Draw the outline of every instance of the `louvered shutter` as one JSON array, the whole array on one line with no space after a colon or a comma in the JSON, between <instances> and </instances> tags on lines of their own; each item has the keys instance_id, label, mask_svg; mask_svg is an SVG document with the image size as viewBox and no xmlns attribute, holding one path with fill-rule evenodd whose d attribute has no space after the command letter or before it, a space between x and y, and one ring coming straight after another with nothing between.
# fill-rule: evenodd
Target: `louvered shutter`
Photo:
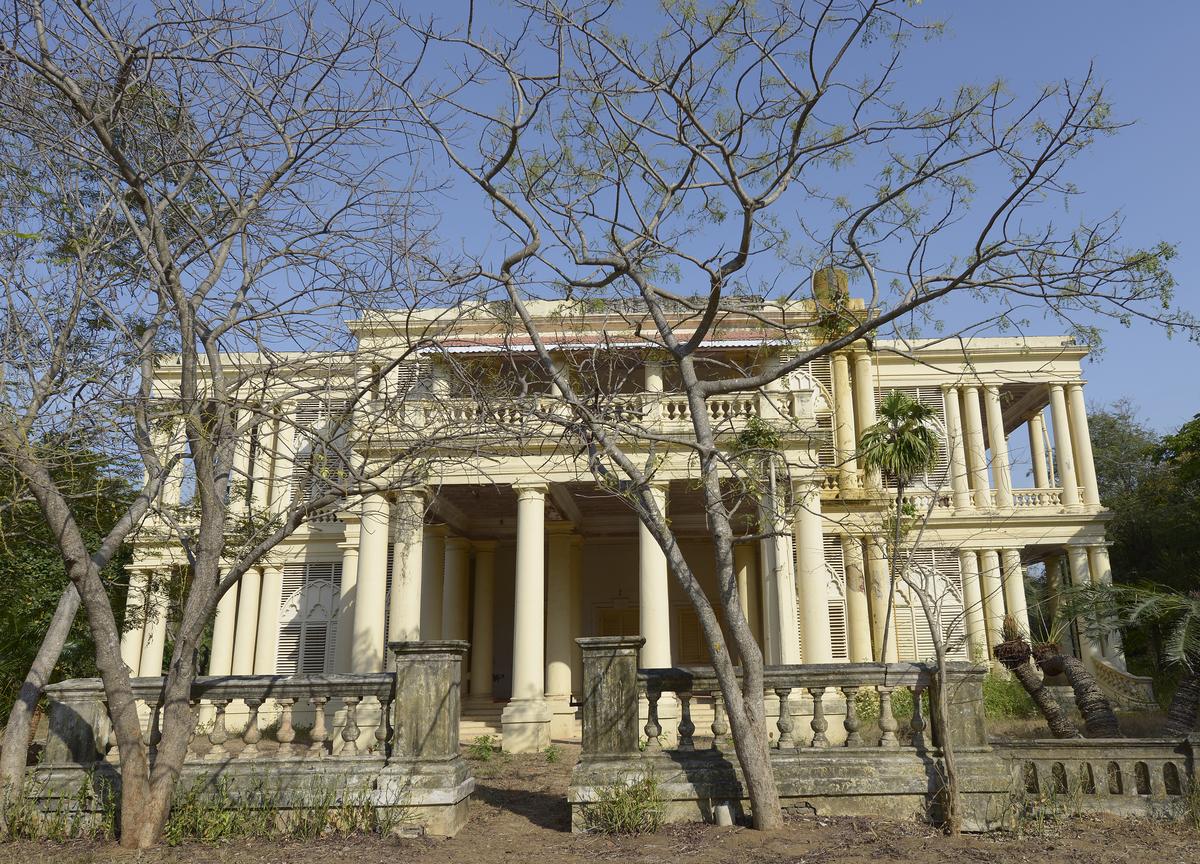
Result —
<instances>
[{"instance_id":1,"label":"louvered shutter","mask_svg":"<svg viewBox=\"0 0 1200 864\"><path fill-rule=\"evenodd\" d=\"M846 598L846 579L840 535L826 534L824 538L824 552L826 568L831 576L827 590L832 654L834 660L848 660L848 632Z\"/></svg>"},{"instance_id":2,"label":"louvered shutter","mask_svg":"<svg viewBox=\"0 0 1200 864\"><path fill-rule=\"evenodd\" d=\"M341 574L341 562L288 563L284 568L276 664L276 674L323 674L333 671L337 630L336 623Z\"/></svg>"},{"instance_id":3,"label":"louvered shutter","mask_svg":"<svg viewBox=\"0 0 1200 864\"><path fill-rule=\"evenodd\" d=\"M913 551L909 566L915 571L935 576L932 581L937 590L940 634L947 647L949 659L967 659L966 648L963 638L963 607L958 554L952 549L939 548ZM897 587L895 607L895 624L899 659L918 662L934 659L933 638L919 600L901 580Z\"/></svg>"},{"instance_id":4,"label":"louvered shutter","mask_svg":"<svg viewBox=\"0 0 1200 864\"><path fill-rule=\"evenodd\" d=\"M901 392L933 410L939 443L936 461L930 470L912 479L910 486L932 490L944 489L949 480L949 450L946 426L944 396L940 387L913 387L894 387L876 388L873 394L877 411L886 395L893 391ZM888 488L895 488L895 478L886 474L882 479Z\"/></svg>"},{"instance_id":5,"label":"louvered shutter","mask_svg":"<svg viewBox=\"0 0 1200 864\"><path fill-rule=\"evenodd\" d=\"M834 437L832 366L831 357L827 355L808 362L805 367L808 373L823 391L824 403L823 410L817 412L815 416L816 427L815 434L819 438L818 455L818 464L827 467L834 466L837 461Z\"/></svg>"}]
</instances>

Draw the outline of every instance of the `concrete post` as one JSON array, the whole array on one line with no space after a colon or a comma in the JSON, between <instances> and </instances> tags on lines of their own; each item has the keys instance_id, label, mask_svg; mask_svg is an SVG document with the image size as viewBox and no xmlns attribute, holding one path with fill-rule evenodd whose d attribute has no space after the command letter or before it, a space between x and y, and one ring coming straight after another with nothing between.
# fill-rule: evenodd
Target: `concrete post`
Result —
<instances>
[{"instance_id":1,"label":"concrete post","mask_svg":"<svg viewBox=\"0 0 1200 864\"><path fill-rule=\"evenodd\" d=\"M1029 418L1027 425L1028 429L1034 487L1041 489L1049 487L1049 482L1045 444L1045 424L1043 414L1039 411Z\"/></svg>"},{"instance_id":2,"label":"concrete post","mask_svg":"<svg viewBox=\"0 0 1200 864\"><path fill-rule=\"evenodd\" d=\"M989 656L994 648L1002 639L1001 633L1004 619L1004 595L999 555L995 549L987 549L980 552L981 574L985 627Z\"/></svg>"},{"instance_id":3,"label":"concrete post","mask_svg":"<svg viewBox=\"0 0 1200 864\"><path fill-rule=\"evenodd\" d=\"M867 541L867 562L869 595L872 629L872 637L874 656L879 657L882 649L884 662L897 662L898 652L894 619L890 627L885 626L889 601L890 576L884 541L880 536L872 536ZM886 647L883 642L885 628L888 632Z\"/></svg>"},{"instance_id":4,"label":"concrete post","mask_svg":"<svg viewBox=\"0 0 1200 864\"><path fill-rule=\"evenodd\" d=\"M950 454L951 481L955 511L964 511L969 509L972 503L964 445L964 439L960 408L960 398L958 388L948 385L942 387Z\"/></svg>"},{"instance_id":5,"label":"concrete post","mask_svg":"<svg viewBox=\"0 0 1200 864\"><path fill-rule=\"evenodd\" d=\"M459 641L468 639L468 597L470 577L470 541L462 537L447 537L445 545L445 557L443 591L441 636L448 641Z\"/></svg>"},{"instance_id":6,"label":"concrete post","mask_svg":"<svg viewBox=\"0 0 1200 864\"><path fill-rule=\"evenodd\" d=\"M858 468L855 452L855 421L853 399L848 356L844 353L839 351L833 355L831 360L834 404L834 439L839 475L839 487L843 490L855 489L859 487Z\"/></svg>"},{"instance_id":7,"label":"concrete post","mask_svg":"<svg viewBox=\"0 0 1200 864\"><path fill-rule=\"evenodd\" d=\"M648 528L639 519L639 622L641 633L646 639L641 656L641 666L649 668L662 668L672 666L668 571L666 556ZM665 484L650 487L660 512L665 515L667 507Z\"/></svg>"},{"instance_id":8,"label":"concrete post","mask_svg":"<svg viewBox=\"0 0 1200 864\"><path fill-rule=\"evenodd\" d=\"M796 518L795 537L798 553L798 568L797 581L799 589L800 617L802 629L803 663L829 663L833 662L829 615L828 594L829 575L825 565L819 482L811 481L796 484Z\"/></svg>"},{"instance_id":9,"label":"concrete post","mask_svg":"<svg viewBox=\"0 0 1200 864\"><path fill-rule=\"evenodd\" d=\"M399 493L395 508L397 523L396 539L393 550L392 583L389 612L389 632L391 641L417 641L421 636L422 575L425 496L423 490L412 490Z\"/></svg>"},{"instance_id":10,"label":"concrete post","mask_svg":"<svg viewBox=\"0 0 1200 864\"><path fill-rule=\"evenodd\" d=\"M496 540L475 541L475 573L473 626L470 656L470 696L490 699L493 693L494 619L494 563Z\"/></svg>"},{"instance_id":11,"label":"concrete post","mask_svg":"<svg viewBox=\"0 0 1200 864\"><path fill-rule=\"evenodd\" d=\"M841 538L846 584L846 605L849 661L853 663L872 662L872 642L867 583L861 539L844 533Z\"/></svg>"},{"instance_id":12,"label":"concrete post","mask_svg":"<svg viewBox=\"0 0 1200 864\"><path fill-rule=\"evenodd\" d=\"M640 637L592 637L578 639L583 659L584 689L582 700L582 737L581 760L618 756L637 756L639 741L639 700L637 679L638 655L645 640Z\"/></svg>"},{"instance_id":13,"label":"concrete post","mask_svg":"<svg viewBox=\"0 0 1200 864\"><path fill-rule=\"evenodd\" d=\"M547 526L546 664L545 679L545 695L552 714L551 737L557 739L573 737L575 710L570 706L571 686L571 611L576 602L571 590L571 567L572 523L558 522Z\"/></svg>"},{"instance_id":14,"label":"concrete post","mask_svg":"<svg viewBox=\"0 0 1200 864\"><path fill-rule=\"evenodd\" d=\"M160 677L163 673L163 661L166 637L167 616L169 605L169 586L170 574L162 575L151 573L150 578L151 582L144 631L144 637L139 662L139 677ZM256 608L251 614L257 616ZM257 590L254 600L257 604Z\"/></svg>"},{"instance_id":15,"label":"concrete post","mask_svg":"<svg viewBox=\"0 0 1200 864\"><path fill-rule=\"evenodd\" d=\"M351 648L351 668L356 673L380 672L384 670L385 630L387 610L386 593L386 577L390 520L390 504L382 493L375 493L365 497L362 503L358 569L353 619L353 640Z\"/></svg>"},{"instance_id":16,"label":"concrete post","mask_svg":"<svg viewBox=\"0 0 1200 864\"><path fill-rule=\"evenodd\" d=\"M502 713L503 743L507 751L516 753L541 751L548 745L551 714L544 700L544 631L545 617L544 500L547 489L546 484L514 485L518 500L516 568L513 638L512 698Z\"/></svg>"},{"instance_id":17,"label":"concrete post","mask_svg":"<svg viewBox=\"0 0 1200 864\"><path fill-rule=\"evenodd\" d=\"M343 554L337 613L337 639L335 647L335 670L339 673L349 673L353 671L353 660L352 656L354 611L357 593L357 581L359 565L359 523L357 515L347 515L342 518L345 523L344 541L338 545Z\"/></svg>"},{"instance_id":18,"label":"concrete post","mask_svg":"<svg viewBox=\"0 0 1200 864\"><path fill-rule=\"evenodd\" d=\"M445 525L430 525L425 528L422 545L422 579L420 625L420 631L423 641L440 640L442 635L443 601L446 530Z\"/></svg>"},{"instance_id":19,"label":"concrete post","mask_svg":"<svg viewBox=\"0 0 1200 864\"><path fill-rule=\"evenodd\" d=\"M1090 507L1098 507L1100 503L1099 492L1082 383L1075 382L1067 385L1069 420L1071 430L1072 448L1075 459L1075 465L1083 493L1083 503Z\"/></svg>"},{"instance_id":20,"label":"concrete post","mask_svg":"<svg viewBox=\"0 0 1200 864\"><path fill-rule=\"evenodd\" d=\"M1009 548L1001 551L1003 571L1002 580L1007 614L1013 617L1020 631L1028 637L1030 633L1030 628L1027 603L1020 552L1016 549Z\"/></svg>"},{"instance_id":21,"label":"concrete post","mask_svg":"<svg viewBox=\"0 0 1200 864\"><path fill-rule=\"evenodd\" d=\"M46 747L42 761L48 766L69 765L90 766L103 758L102 748L111 728L106 705L103 684L99 678L69 680L47 686L44 691L48 702L48 717Z\"/></svg>"},{"instance_id":22,"label":"concrete post","mask_svg":"<svg viewBox=\"0 0 1200 864\"><path fill-rule=\"evenodd\" d=\"M988 747L988 737L984 706L983 684L986 673L986 666L954 662L947 665L947 729L941 729L934 725L931 731L935 746L939 746L948 732L955 747L967 750ZM937 699L938 676L934 676L930 696ZM937 717L936 712L931 720Z\"/></svg>"},{"instance_id":23,"label":"concrete post","mask_svg":"<svg viewBox=\"0 0 1200 864\"><path fill-rule=\"evenodd\" d=\"M1079 486L1075 468L1075 458L1073 453L1070 426L1063 386L1053 383L1049 388L1055 452L1059 478L1062 485L1062 498L1064 506L1070 510L1077 510L1080 503Z\"/></svg>"},{"instance_id":24,"label":"concrete post","mask_svg":"<svg viewBox=\"0 0 1200 864\"><path fill-rule=\"evenodd\" d=\"M964 435L967 464L976 508L992 507L991 495L987 473L982 421L980 411L979 388L973 385L962 387Z\"/></svg>"},{"instance_id":25,"label":"concrete post","mask_svg":"<svg viewBox=\"0 0 1200 864\"><path fill-rule=\"evenodd\" d=\"M148 600L147 593L148 572L140 567L128 567L129 583L125 608L124 626L122 630L120 645L121 660L132 675L138 675L142 648L145 638L145 622L144 609ZM135 619L139 622L135 625L129 627L129 622Z\"/></svg>"},{"instance_id":26,"label":"concrete post","mask_svg":"<svg viewBox=\"0 0 1200 864\"><path fill-rule=\"evenodd\" d=\"M280 606L282 602L282 569L274 564L263 567L263 576L260 589L259 613L255 646L254 667L254 675L275 675L278 643Z\"/></svg>"},{"instance_id":27,"label":"concrete post","mask_svg":"<svg viewBox=\"0 0 1200 864\"><path fill-rule=\"evenodd\" d=\"M238 599L238 585L234 584L225 593L218 602L214 624L208 672L209 676L227 676L232 674L232 661Z\"/></svg>"},{"instance_id":28,"label":"concrete post","mask_svg":"<svg viewBox=\"0 0 1200 864\"><path fill-rule=\"evenodd\" d=\"M973 662L987 662L989 658L987 632L980 580L978 557L974 550L963 549L959 551L960 573L963 589L965 627L968 644L968 655Z\"/></svg>"},{"instance_id":29,"label":"concrete post","mask_svg":"<svg viewBox=\"0 0 1200 864\"><path fill-rule=\"evenodd\" d=\"M855 415L858 427L857 431L860 438L864 431L876 422L875 391L871 356L865 348L854 351L854 381ZM881 489L881 480L878 470L872 469L865 478L867 489Z\"/></svg>"},{"instance_id":30,"label":"concrete post","mask_svg":"<svg viewBox=\"0 0 1200 864\"><path fill-rule=\"evenodd\" d=\"M999 507L1011 507L1013 503L1011 472L1007 439L1004 428L1001 403L998 386L988 385L984 389L987 419L991 449L991 467L996 495L995 505Z\"/></svg>"}]
</instances>

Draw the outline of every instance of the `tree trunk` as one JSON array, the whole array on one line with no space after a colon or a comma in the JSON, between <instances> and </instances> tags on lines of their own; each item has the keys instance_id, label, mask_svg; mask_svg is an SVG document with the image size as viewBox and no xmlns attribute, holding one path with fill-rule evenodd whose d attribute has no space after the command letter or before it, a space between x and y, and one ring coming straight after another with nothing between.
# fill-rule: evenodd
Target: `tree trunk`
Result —
<instances>
[{"instance_id":1,"label":"tree trunk","mask_svg":"<svg viewBox=\"0 0 1200 864\"><path fill-rule=\"evenodd\" d=\"M1088 737L1116 738L1121 736L1119 724L1110 704L1099 688L1094 678L1078 658L1071 656L1063 656L1064 668L1073 690L1076 704L1085 721L1085 727Z\"/></svg>"},{"instance_id":2,"label":"tree trunk","mask_svg":"<svg viewBox=\"0 0 1200 864\"><path fill-rule=\"evenodd\" d=\"M738 711L727 710L736 755L743 772L751 805L751 813L754 827L759 830L777 830L783 827L782 809L770 759L770 743L766 732L765 713L761 694L747 694L737 690ZM727 709L731 703L726 696Z\"/></svg>"},{"instance_id":3,"label":"tree trunk","mask_svg":"<svg viewBox=\"0 0 1200 864\"><path fill-rule=\"evenodd\" d=\"M1196 730L1198 715L1200 711L1200 676L1188 671L1181 679L1169 707L1164 731L1171 737L1184 737Z\"/></svg>"},{"instance_id":4,"label":"tree trunk","mask_svg":"<svg viewBox=\"0 0 1200 864\"><path fill-rule=\"evenodd\" d=\"M33 719L39 698L60 656L80 605L80 595L72 583L63 591L47 631L10 712L0 753L0 799L11 789L19 791L25 772L29 742L32 733Z\"/></svg>"},{"instance_id":5,"label":"tree trunk","mask_svg":"<svg viewBox=\"0 0 1200 864\"><path fill-rule=\"evenodd\" d=\"M1060 739L1070 739L1082 737L1079 731L1050 691L1044 684L1043 678L1038 673L1033 664L1027 660L1011 670L1019 682L1027 692L1041 713L1054 737Z\"/></svg>"}]
</instances>

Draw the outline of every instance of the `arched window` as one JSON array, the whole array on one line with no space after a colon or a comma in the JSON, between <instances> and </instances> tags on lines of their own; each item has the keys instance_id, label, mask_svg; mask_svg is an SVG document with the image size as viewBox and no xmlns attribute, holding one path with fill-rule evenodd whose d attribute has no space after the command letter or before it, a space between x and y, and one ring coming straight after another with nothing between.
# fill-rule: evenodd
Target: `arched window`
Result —
<instances>
[{"instance_id":1,"label":"arched window","mask_svg":"<svg viewBox=\"0 0 1200 864\"><path fill-rule=\"evenodd\" d=\"M279 616L279 635L276 664L276 674L322 674L334 671L337 630L337 614L342 568L341 562L310 562L284 565L282 598Z\"/></svg>"}]
</instances>

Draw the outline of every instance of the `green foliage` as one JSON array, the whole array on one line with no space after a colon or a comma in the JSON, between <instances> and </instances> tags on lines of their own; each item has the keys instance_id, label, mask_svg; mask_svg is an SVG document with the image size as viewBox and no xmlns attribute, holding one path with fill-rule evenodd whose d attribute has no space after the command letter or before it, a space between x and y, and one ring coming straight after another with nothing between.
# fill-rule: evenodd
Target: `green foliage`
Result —
<instances>
[{"instance_id":1,"label":"green foliage","mask_svg":"<svg viewBox=\"0 0 1200 864\"><path fill-rule=\"evenodd\" d=\"M6 717L47 629L67 580L61 556L36 504L30 501L18 476L0 465L0 494L13 505L0 511L0 628L0 717ZM89 450L73 448L60 441L44 441L45 457L55 466L54 475L70 502L87 542L93 548L127 507L133 493L126 476L116 462ZM78 614L55 671L55 680L95 675L94 651L85 616ZM102 573L115 610L124 609L127 549L116 555Z\"/></svg>"},{"instance_id":2,"label":"green foliage","mask_svg":"<svg viewBox=\"0 0 1200 864\"><path fill-rule=\"evenodd\" d=\"M584 807L582 813L584 827L587 832L615 835L635 835L653 833L662 826L665 815L665 801L661 793L658 780L652 772L630 777L627 781L598 788L595 800Z\"/></svg>"},{"instance_id":3,"label":"green foliage","mask_svg":"<svg viewBox=\"0 0 1200 864\"><path fill-rule=\"evenodd\" d=\"M554 745L548 745L543 752L547 763L551 764L555 764L561 761L562 752L560 748Z\"/></svg>"},{"instance_id":4,"label":"green foliage","mask_svg":"<svg viewBox=\"0 0 1200 864\"><path fill-rule=\"evenodd\" d=\"M20 789L0 798L0 841L30 840L60 842L83 839L110 840L115 837L116 821L116 795L106 780L97 780L88 772L71 794L40 806L38 800L46 791L44 786L28 778Z\"/></svg>"},{"instance_id":5,"label":"green foliage","mask_svg":"<svg viewBox=\"0 0 1200 864\"><path fill-rule=\"evenodd\" d=\"M859 458L866 469L876 469L897 480L900 485L906 485L936 462L939 444L938 434L934 424L934 410L902 392L893 390L883 400L879 409L879 421L862 432L859 443Z\"/></svg>"},{"instance_id":6,"label":"green foliage","mask_svg":"<svg viewBox=\"0 0 1200 864\"><path fill-rule=\"evenodd\" d=\"M490 760L493 756L500 752L500 748L497 744L494 736L485 734L477 737L466 747L466 754L467 758L475 761L486 762Z\"/></svg>"},{"instance_id":7,"label":"green foliage","mask_svg":"<svg viewBox=\"0 0 1200 864\"><path fill-rule=\"evenodd\" d=\"M734 452L738 454L757 453L761 455L778 450L781 442L778 430L759 417L753 416L746 421L745 425L735 438Z\"/></svg>"},{"instance_id":8,"label":"green foliage","mask_svg":"<svg viewBox=\"0 0 1200 864\"><path fill-rule=\"evenodd\" d=\"M1018 719L1038 716L1038 709L1020 683L1010 675L998 673L991 673L984 679L983 688L985 715L988 719Z\"/></svg>"}]
</instances>

